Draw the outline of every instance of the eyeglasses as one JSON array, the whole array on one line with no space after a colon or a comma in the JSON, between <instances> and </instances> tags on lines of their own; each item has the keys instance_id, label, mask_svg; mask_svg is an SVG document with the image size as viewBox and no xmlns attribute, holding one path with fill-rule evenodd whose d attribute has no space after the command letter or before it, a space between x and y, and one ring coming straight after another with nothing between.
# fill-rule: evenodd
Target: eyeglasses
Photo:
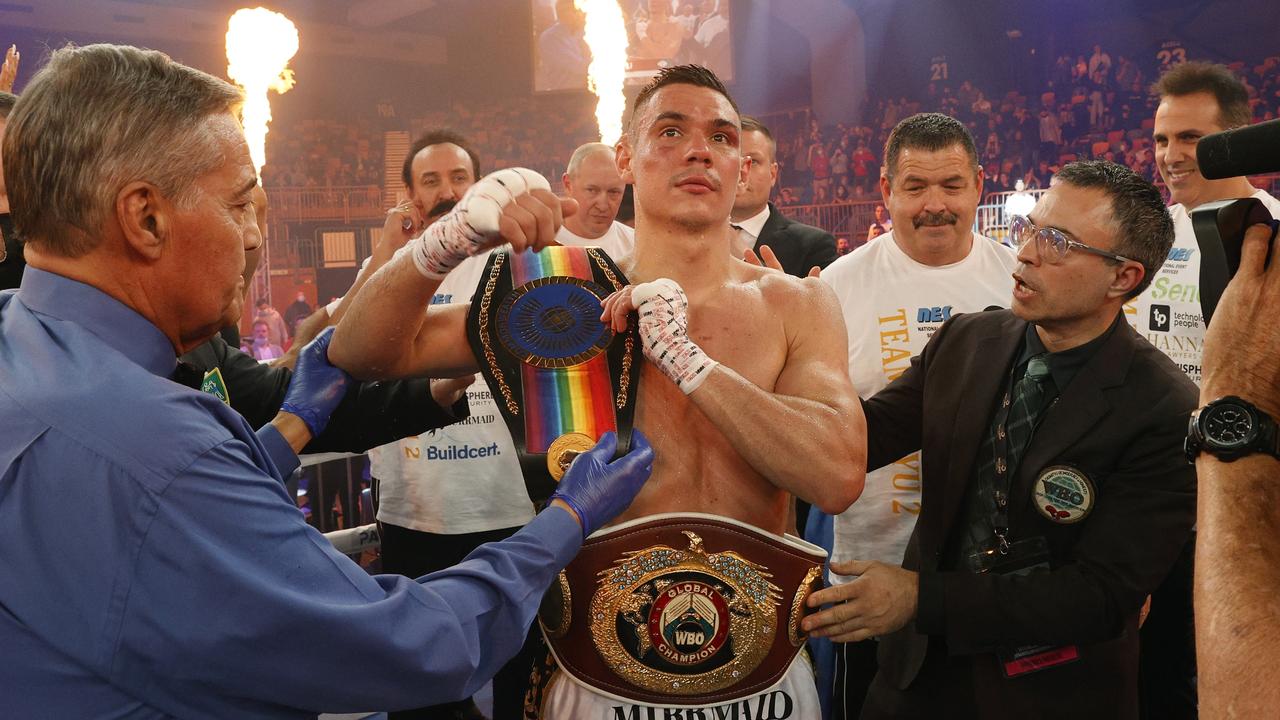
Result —
<instances>
[{"instance_id":1,"label":"eyeglasses","mask_svg":"<svg viewBox=\"0 0 1280 720\"><path fill-rule=\"evenodd\" d=\"M1055 228L1035 226L1026 216L1014 215L1011 220L1009 230L1011 238L1016 248L1020 249L1028 242L1035 239L1037 251L1043 259L1052 264L1057 264L1064 260L1071 249L1076 249L1122 263L1135 260L1070 239L1064 232Z\"/></svg>"}]
</instances>

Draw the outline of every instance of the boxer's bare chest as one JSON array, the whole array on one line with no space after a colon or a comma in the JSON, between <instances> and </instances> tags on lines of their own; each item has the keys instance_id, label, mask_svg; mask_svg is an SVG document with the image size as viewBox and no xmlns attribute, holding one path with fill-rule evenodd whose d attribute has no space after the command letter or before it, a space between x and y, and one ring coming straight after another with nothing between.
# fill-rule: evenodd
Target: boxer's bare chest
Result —
<instances>
[{"instance_id":1,"label":"boxer's bare chest","mask_svg":"<svg viewBox=\"0 0 1280 720\"><path fill-rule=\"evenodd\" d=\"M621 520L664 512L706 512L732 517L780 534L785 528L788 496L754 470L742 457L723 431L650 362L643 365L635 424L648 435L655 449L654 474ZM758 387L771 392L787 358L787 341L781 316L768 305L757 284L731 285L709 292L690 295L689 335L708 355ZM758 442L767 443L772 439L763 433ZM742 408L744 414L753 408Z\"/></svg>"}]
</instances>

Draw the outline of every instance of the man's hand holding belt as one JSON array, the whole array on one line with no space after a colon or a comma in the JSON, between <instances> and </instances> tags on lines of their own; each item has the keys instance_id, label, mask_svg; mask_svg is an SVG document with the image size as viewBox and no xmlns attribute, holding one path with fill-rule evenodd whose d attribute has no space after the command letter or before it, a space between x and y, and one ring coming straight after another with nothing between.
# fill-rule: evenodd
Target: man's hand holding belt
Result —
<instances>
[{"instance_id":1,"label":"man's hand holding belt","mask_svg":"<svg viewBox=\"0 0 1280 720\"><path fill-rule=\"evenodd\" d=\"M530 248L535 251L552 244L565 216L573 214L577 208L576 200L556 198L547 180L536 172L522 168L510 168L492 173L470 187L456 206L398 252L410 252L418 270L428 279L440 280L463 260L508 242L516 253Z\"/></svg>"},{"instance_id":2,"label":"man's hand holding belt","mask_svg":"<svg viewBox=\"0 0 1280 720\"><path fill-rule=\"evenodd\" d=\"M828 608L805 618L802 623L803 630L811 635L830 638L833 642L856 642L891 633L903 627L915 617L918 605L919 573L880 562L852 560L844 563L832 562L831 571L844 575L857 575L856 579L851 582L826 588L809 596L807 603L811 609L830 604Z\"/></svg>"},{"instance_id":3,"label":"man's hand holding belt","mask_svg":"<svg viewBox=\"0 0 1280 720\"><path fill-rule=\"evenodd\" d=\"M550 504L559 505L573 514L581 524L584 538L625 510L651 474L654 454L645 436L638 429L633 431L630 453L610 463L617 449L616 432L606 432L593 448L576 457L550 499Z\"/></svg>"},{"instance_id":4,"label":"man's hand holding belt","mask_svg":"<svg viewBox=\"0 0 1280 720\"><path fill-rule=\"evenodd\" d=\"M634 310L639 314L639 329L644 355L675 383L684 394L689 395L703 383L718 363L709 357L688 335L688 300L682 288L673 279L661 278L656 280L624 288L610 295L605 301L601 320L610 323L616 332L626 331L628 315Z\"/></svg>"}]
</instances>

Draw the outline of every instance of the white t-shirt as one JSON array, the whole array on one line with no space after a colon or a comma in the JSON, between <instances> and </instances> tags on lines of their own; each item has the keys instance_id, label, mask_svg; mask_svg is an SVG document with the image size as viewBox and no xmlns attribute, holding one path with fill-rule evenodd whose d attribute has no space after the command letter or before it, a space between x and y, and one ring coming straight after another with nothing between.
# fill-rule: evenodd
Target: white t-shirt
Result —
<instances>
[{"instance_id":1,"label":"white t-shirt","mask_svg":"<svg viewBox=\"0 0 1280 720\"><path fill-rule=\"evenodd\" d=\"M1199 386L1201 378L1201 367L1205 330L1200 303L1200 252L1189 213L1183 205L1175 204L1169 208L1174 223L1175 233L1174 243L1165 262L1147 290L1124 306L1125 317L1138 332L1172 360ZM1280 217L1280 202L1262 189L1251 196L1263 202L1273 217Z\"/></svg>"},{"instance_id":2,"label":"white t-shirt","mask_svg":"<svg viewBox=\"0 0 1280 720\"><path fill-rule=\"evenodd\" d=\"M954 314L981 311L990 306L1008 307L1011 301L1013 271L1017 263L1015 253L992 239L974 233L971 253L958 263L937 267L923 265L910 258L897 244L891 231L872 240L824 269L820 277L834 289L847 326L849 374L855 389L863 399L876 394L910 366L911 357L919 354L935 330ZM847 510L835 518L832 561L877 560L898 566L921 508L920 452L916 452L889 465L868 473L862 496ZM833 575L833 583L849 580Z\"/></svg>"},{"instance_id":3,"label":"white t-shirt","mask_svg":"<svg viewBox=\"0 0 1280 720\"><path fill-rule=\"evenodd\" d=\"M511 435L482 377L467 389L470 417L456 424L370 450L372 475L380 480L378 520L419 531L441 534L474 533L523 525L533 518L533 506L527 493ZM483 255L467 259L447 275L432 300L432 304L469 302L476 291L489 256ZM565 245L602 247L614 260L630 252L634 237L632 229L615 222L613 228L598 240L584 240L562 228L556 240Z\"/></svg>"},{"instance_id":4,"label":"white t-shirt","mask_svg":"<svg viewBox=\"0 0 1280 720\"><path fill-rule=\"evenodd\" d=\"M635 230L615 220L608 231L599 238L591 239L580 236L572 232L566 226L562 226L556 236L556 241L562 245L583 247L590 246L601 247L615 263L622 257L631 253L634 247Z\"/></svg>"}]
</instances>

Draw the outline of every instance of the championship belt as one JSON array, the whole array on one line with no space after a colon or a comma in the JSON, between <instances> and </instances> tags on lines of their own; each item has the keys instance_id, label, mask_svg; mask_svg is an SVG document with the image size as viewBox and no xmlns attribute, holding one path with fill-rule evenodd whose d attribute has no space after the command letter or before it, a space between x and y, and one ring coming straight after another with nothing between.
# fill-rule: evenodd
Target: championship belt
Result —
<instances>
[{"instance_id":1,"label":"championship belt","mask_svg":"<svg viewBox=\"0 0 1280 720\"><path fill-rule=\"evenodd\" d=\"M550 246L539 251L491 253L468 315L468 336L486 382L512 435L530 498L537 504L547 499L575 456L592 447L606 431L618 431L618 456L629 451L642 349L635 324L620 336L599 319L604 298L627 285L627 279L602 249L593 247Z\"/></svg>"},{"instance_id":2,"label":"championship belt","mask_svg":"<svg viewBox=\"0 0 1280 720\"><path fill-rule=\"evenodd\" d=\"M627 701L658 705L706 705L726 703L767 690L781 680L807 639L800 631L807 595L821 588L825 551L808 543L767 533L747 524L714 515L683 513L648 516L593 533L547 594L539 610L539 621L559 668L594 691Z\"/></svg>"}]
</instances>

